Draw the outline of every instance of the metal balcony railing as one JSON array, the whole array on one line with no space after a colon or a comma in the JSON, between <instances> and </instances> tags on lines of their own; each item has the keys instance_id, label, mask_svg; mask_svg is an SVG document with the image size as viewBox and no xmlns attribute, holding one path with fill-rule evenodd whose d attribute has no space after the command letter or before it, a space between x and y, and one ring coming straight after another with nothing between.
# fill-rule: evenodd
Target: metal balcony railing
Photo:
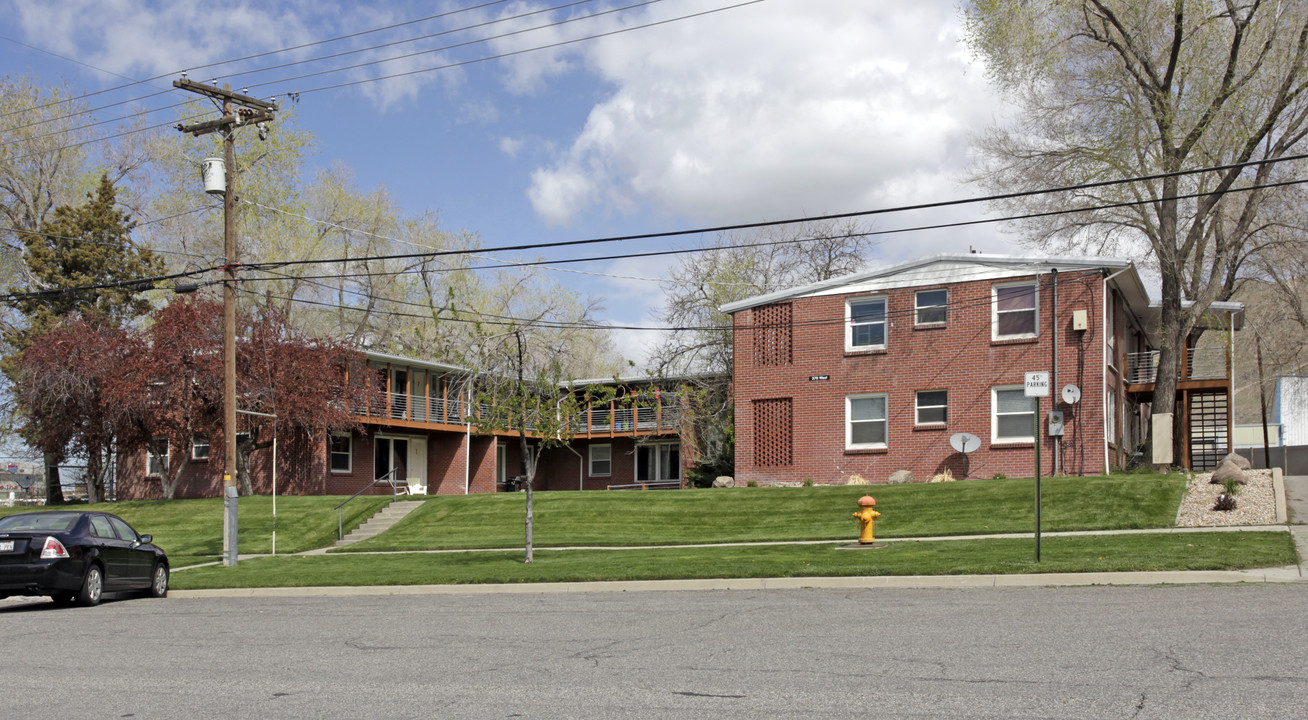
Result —
<instances>
[{"instance_id":1,"label":"metal balcony railing","mask_svg":"<svg viewBox=\"0 0 1308 720\"><path fill-rule=\"evenodd\" d=\"M397 393L379 392L367 401L354 403L350 409L353 415L370 418L448 424L463 424L470 421L475 427L477 417L488 412L489 406L472 409L464 402ZM574 432L583 434L600 433L633 433L679 429L681 420L681 407L674 405L631 408L613 407L606 404L585 409L572 421ZM536 432L536 424L529 419L525 429L529 432Z\"/></svg>"},{"instance_id":2,"label":"metal balcony railing","mask_svg":"<svg viewBox=\"0 0 1308 720\"><path fill-rule=\"evenodd\" d=\"M1186 354L1187 361L1185 370L1181 379L1219 379L1227 377L1227 366L1226 349L1221 347L1190 348ZM1159 354L1158 350L1140 353L1128 353L1126 381L1130 384L1148 384L1156 382Z\"/></svg>"}]
</instances>

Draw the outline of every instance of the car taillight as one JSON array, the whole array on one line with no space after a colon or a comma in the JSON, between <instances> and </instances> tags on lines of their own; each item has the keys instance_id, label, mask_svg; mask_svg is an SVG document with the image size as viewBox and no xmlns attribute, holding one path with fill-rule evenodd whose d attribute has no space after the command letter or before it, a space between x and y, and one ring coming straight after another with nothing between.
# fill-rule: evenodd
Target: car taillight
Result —
<instances>
[{"instance_id":1,"label":"car taillight","mask_svg":"<svg viewBox=\"0 0 1308 720\"><path fill-rule=\"evenodd\" d=\"M68 558L69 554L65 547L60 541L53 537L47 537L40 556L41 559L53 559Z\"/></svg>"}]
</instances>

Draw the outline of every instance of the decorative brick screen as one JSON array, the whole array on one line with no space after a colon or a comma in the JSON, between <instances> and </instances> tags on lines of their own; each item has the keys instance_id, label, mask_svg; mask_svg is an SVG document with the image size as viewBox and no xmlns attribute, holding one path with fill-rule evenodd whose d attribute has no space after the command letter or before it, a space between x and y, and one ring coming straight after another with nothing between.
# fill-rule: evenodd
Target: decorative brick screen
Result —
<instances>
[{"instance_id":1,"label":"decorative brick screen","mask_svg":"<svg viewBox=\"0 0 1308 720\"><path fill-rule=\"evenodd\" d=\"M760 467L792 466L792 398L775 399L757 400L753 402L753 413L755 438L754 449L754 465Z\"/></svg>"},{"instance_id":2,"label":"decorative brick screen","mask_svg":"<svg viewBox=\"0 0 1308 720\"><path fill-rule=\"evenodd\" d=\"M759 366L780 366L792 364L792 306L788 303L780 303L753 309L754 337L754 365Z\"/></svg>"}]
</instances>

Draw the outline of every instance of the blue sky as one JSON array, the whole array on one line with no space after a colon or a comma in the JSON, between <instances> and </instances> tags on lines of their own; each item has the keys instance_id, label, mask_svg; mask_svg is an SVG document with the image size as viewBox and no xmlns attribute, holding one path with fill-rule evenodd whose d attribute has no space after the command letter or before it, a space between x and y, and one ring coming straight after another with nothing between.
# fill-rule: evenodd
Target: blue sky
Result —
<instances>
[{"instance_id":1,"label":"blue sky","mask_svg":"<svg viewBox=\"0 0 1308 720\"><path fill-rule=\"evenodd\" d=\"M207 4L111 0L49 2L0 1L8 21L0 40L0 67L44 84L67 83L75 93L101 90L133 79L169 75L149 87L164 89L181 69L326 39L484 4L476 10L190 75L201 82L224 74L351 49L365 52L231 80L233 87L473 40L484 42L324 76L274 82L251 92L261 96L299 91L298 124L318 137L314 166L340 161L354 169L359 187L387 186L408 214L437 210L446 229L475 231L488 246L566 240L849 212L976 195L979 191L960 182L971 162L970 135L1005 112L960 41L957 11L951 0L764 0L729 9L743 0L598 0L382 50L377 45L567 4L476 0L429 3L234 2ZM655 327L659 284L631 277L662 278L673 261L643 260L587 264L584 269L620 278L560 273L560 282L607 299L607 321ZM993 225L976 228L890 236L877 250L876 262L889 263L941 252L1018 252ZM982 207L882 217L875 225L882 229L980 217ZM626 332L618 342L628 357L639 357L651 333ZM387 79L380 77L519 51L511 57ZM486 37L570 19L577 21L494 39ZM542 50L541 46L628 29L609 36ZM144 94L140 85L105 95L119 100ZM317 87L357 79L367 83L311 93ZM151 100L158 106L183 99L179 93Z\"/></svg>"}]
</instances>

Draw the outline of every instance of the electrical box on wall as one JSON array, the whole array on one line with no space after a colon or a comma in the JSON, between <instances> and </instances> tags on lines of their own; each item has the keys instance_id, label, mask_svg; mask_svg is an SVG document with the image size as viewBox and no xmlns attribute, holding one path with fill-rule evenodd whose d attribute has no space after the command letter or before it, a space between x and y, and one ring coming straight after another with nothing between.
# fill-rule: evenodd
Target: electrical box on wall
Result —
<instances>
[{"instance_id":1,"label":"electrical box on wall","mask_svg":"<svg viewBox=\"0 0 1308 720\"><path fill-rule=\"evenodd\" d=\"M1064 413L1060 410L1054 410L1049 412L1048 419L1048 435L1052 437L1060 437L1064 435Z\"/></svg>"},{"instance_id":2,"label":"electrical box on wall","mask_svg":"<svg viewBox=\"0 0 1308 720\"><path fill-rule=\"evenodd\" d=\"M1072 329L1076 331L1083 331L1088 330L1088 314L1086 310L1083 309L1073 310L1072 317Z\"/></svg>"}]
</instances>

